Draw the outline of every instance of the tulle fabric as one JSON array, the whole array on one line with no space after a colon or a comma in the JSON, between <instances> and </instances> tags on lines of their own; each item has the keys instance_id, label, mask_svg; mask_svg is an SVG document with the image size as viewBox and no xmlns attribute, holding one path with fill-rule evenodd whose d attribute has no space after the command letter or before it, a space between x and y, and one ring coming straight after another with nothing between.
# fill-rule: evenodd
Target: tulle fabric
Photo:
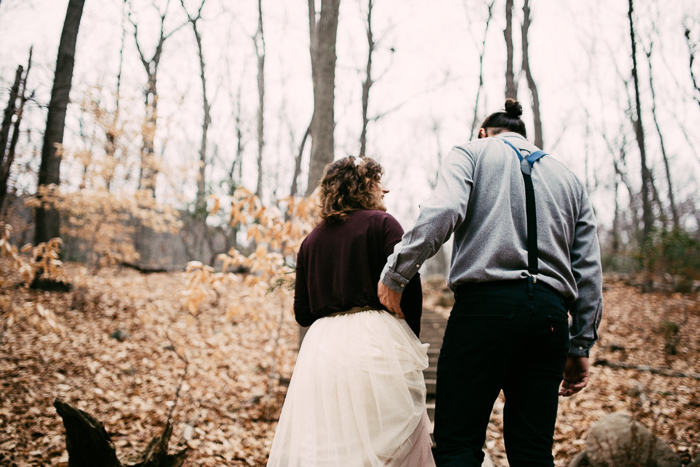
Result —
<instances>
[{"instance_id":1,"label":"tulle fabric","mask_svg":"<svg viewBox=\"0 0 700 467\"><path fill-rule=\"evenodd\" d=\"M384 311L365 311L319 319L311 326L304 339L282 411L269 458L268 467L429 467L435 465L431 454L430 425L425 406L426 390L422 372L428 365L427 344L422 344L404 321Z\"/></svg>"}]
</instances>

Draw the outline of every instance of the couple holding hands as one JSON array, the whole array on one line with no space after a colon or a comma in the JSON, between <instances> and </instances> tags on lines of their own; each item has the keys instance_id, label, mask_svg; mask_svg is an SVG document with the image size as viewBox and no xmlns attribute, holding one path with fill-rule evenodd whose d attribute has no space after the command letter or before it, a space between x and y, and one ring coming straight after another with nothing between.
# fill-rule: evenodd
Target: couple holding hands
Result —
<instances>
[{"instance_id":1,"label":"couple holding hands","mask_svg":"<svg viewBox=\"0 0 700 467\"><path fill-rule=\"evenodd\" d=\"M405 233L383 204L382 167L372 159L347 157L329 164L320 186L321 221L300 246L297 261L294 309L298 324L310 327L302 344L268 460L269 467L446 467L481 466L489 416L500 391L504 391L504 439L510 466L553 466L552 447L559 396L572 396L588 384L588 352L595 342L602 314L602 273L594 213L583 184L566 167L527 141L520 103L509 98L503 111L488 116L479 131L479 139L454 148L443 161L436 187L411 230ZM425 409L426 390L422 372L428 365L427 346L419 341L422 297L419 269L453 234L454 242L448 283L455 296L438 362L433 457L430 422Z\"/></svg>"}]
</instances>

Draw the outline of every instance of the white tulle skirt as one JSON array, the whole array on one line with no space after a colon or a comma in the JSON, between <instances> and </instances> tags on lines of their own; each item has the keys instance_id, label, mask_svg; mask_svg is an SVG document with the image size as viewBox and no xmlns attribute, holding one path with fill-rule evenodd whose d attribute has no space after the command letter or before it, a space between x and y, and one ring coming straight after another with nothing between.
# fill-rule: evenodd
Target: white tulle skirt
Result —
<instances>
[{"instance_id":1,"label":"white tulle skirt","mask_svg":"<svg viewBox=\"0 0 700 467\"><path fill-rule=\"evenodd\" d=\"M429 467L435 465L431 454L430 425L425 406L426 390L422 370L428 366L427 344L422 344L405 322L384 311L365 311L319 319L311 326L304 339L281 414L267 467Z\"/></svg>"}]
</instances>

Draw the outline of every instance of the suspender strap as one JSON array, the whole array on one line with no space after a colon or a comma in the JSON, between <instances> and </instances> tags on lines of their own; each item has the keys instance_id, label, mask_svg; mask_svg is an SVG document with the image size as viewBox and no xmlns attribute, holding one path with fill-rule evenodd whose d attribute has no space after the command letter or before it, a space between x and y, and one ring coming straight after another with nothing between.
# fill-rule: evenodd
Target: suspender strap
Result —
<instances>
[{"instance_id":1,"label":"suspender strap","mask_svg":"<svg viewBox=\"0 0 700 467\"><path fill-rule=\"evenodd\" d=\"M527 225L528 263L528 271L535 283L538 272L539 274L538 261L537 224L535 194L531 176L532 167L535 162L546 154L542 151L537 151L524 158L519 150L507 140L503 139L516 153L521 163L520 165L523 176L525 188Z\"/></svg>"}]
</instances>

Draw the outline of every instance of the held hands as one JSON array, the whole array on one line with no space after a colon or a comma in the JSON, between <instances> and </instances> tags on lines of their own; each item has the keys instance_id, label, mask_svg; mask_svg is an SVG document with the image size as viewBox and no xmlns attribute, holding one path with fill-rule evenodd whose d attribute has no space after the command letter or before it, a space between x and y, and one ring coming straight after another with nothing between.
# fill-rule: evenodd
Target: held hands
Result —
<instances>
[{"instance_id":1,"label":"held hands","mask_svg":"<svg viewBox=\"0 0 700 467\"><path fill-rule=\"evenodd\" d=\"M579 392L587 386L590 373L589 372L589 361L588 357L584 357L569 355L564 370L564 379L558 395L569 397Z\"/></svg>"},{"instance_id":2,"label":"held hands","mask_svg":"<svg viewBox=\"0 0 700 467\"><path fill-rule=\"evenodd\" d=\"M400 307L400 303L402 294L394 291L388 287L380 281L378 284L378 296L380 301L390 312L395 314L398 317L402 319L406 319Z\"/></svg>"}]
</instances>

